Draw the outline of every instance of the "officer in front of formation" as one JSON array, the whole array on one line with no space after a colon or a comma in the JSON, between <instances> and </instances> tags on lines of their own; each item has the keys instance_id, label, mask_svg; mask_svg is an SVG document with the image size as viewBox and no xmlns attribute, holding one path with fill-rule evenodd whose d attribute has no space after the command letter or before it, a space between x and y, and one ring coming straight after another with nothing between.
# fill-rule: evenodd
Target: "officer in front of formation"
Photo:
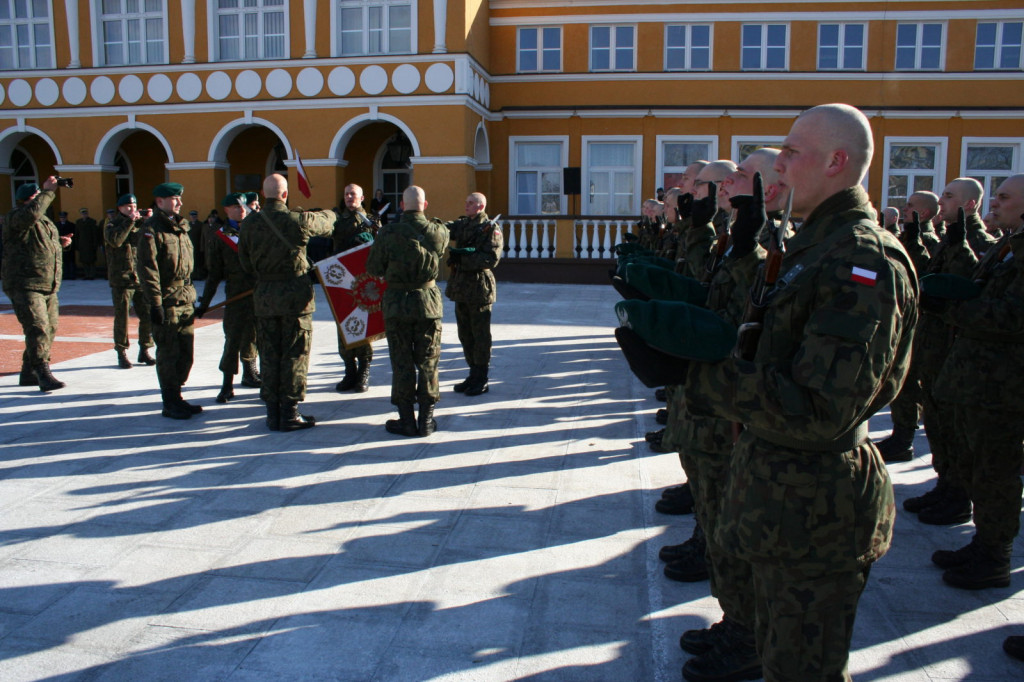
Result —
<instances>
[{"instance_id":1,"label":"officer in front of formation","mask_svg":"<svg viewBox=\"0 0 1024 682\"><path fill-rule=\"evenodd\" d=\"M476 191L466 198L464 216L447 224L451 240L456 246L450 247L448 264L451 268L445 291L446 297L455 302L458 335L470 372L467 378L453 387L454 391L470 396L480 395L489 391L488 378L492 346L491 325L492 306L496 300L496 282L493 272L501 257L504 246L502 229L490 220L485 211L487 197Z\"/></svg>"},{"instance_id":2,"label":"officer in front of formation","mask_svg":"<svg viewBox=\"0 0 1024 682\"><path fill-rule=\"evenodd\" d=\"M193 245L189 235L189 223L181 214L183 185L167 182L156 186L153 191L157 210L144 223L139 237L136 266L141 289L149 306L156 349L156 367L162 401L162 416L183 421L203 411L201 406L188 403L182 398L181 389L191 371L194 355L194 303L197 297L191 279L194 263Z\"/></svg>"},{"instance_id":3,"label":"officer in front of formation","mask_svg":"<svg viewBox=\"0 0 1024 682\"><path fill-rule=\"evenodd\" d=\"M157 364L148 351L154 344L149 306L139 285L139 280L135 269L137 246L142 223L153 214L150 208L143 214L138 210L136 197L132 194L124 194L118 200L118 214L104 227L104 241L106 249L108 276L114 307L114 342L120 368L127 369L133 366L127 355L129 345L128 320L132 305L139 320L138 342L139 346L138 362L148 365Z\"/></svg>"},{"instance_id":4,"label":"officer in front of formation","mask_svg":"<svg viewBox=\"0 0 1024 682\"><path fill-rule=\"evenodd\" d=\"M338 215L334 225L332 253L336 254L347 251L367 242L372 242L378 226L367 215L362 205L364 198L363 190L359 185L349 184L344 189L344 208ZM338 392L353 391L362 393L368 391L368 382L373 353L372 346L369 342L351 349L344 346L342 330L338 327L338 349L345 366L345 374L335 387Z\"/></svg>"},{"instance_id":5,"label":"officer in front of formation","mask_svg":"<svg viewBox=\"0 0 1024 682\"><path fill-rule=\"evenodd\" d=\"M10 298L15 313L25 335L25 349L23 353L19 386L37 386L46 393L62 388L66 385L53 377L49 366L51 349L57 328L59 315L58 294L62 280L62 249L71 243L71 237L60 237L54 224L45 214L54 199L58 181L51 175L43 184L42 190L33 182L22 185L16 190L15 198L19 205L7 215L3 230L3 291Z\"/></svg>"}]
</instances>

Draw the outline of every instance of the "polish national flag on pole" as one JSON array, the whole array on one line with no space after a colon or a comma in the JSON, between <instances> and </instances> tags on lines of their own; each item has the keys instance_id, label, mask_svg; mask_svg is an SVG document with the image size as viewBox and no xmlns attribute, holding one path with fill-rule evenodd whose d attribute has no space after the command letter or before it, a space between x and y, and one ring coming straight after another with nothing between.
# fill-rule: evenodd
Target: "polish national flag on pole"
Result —
<instances>
[{"instance_id":1,"label":"polish national flag on pole","mask_svg":"<svg viewBox=\"0 0 1024 682\"><path fill-rule=\"evenodd\" d=\"M301 193L307 198L311 198L311 187L299 154L296 149L296 166L298 186Z\"/></svg>"}]
</instances>

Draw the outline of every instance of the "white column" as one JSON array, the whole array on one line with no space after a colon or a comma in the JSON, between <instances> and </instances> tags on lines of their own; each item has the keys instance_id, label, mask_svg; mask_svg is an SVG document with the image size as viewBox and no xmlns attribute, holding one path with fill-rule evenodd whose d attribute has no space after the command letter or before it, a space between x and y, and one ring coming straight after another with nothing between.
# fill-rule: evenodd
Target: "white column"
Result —
<instances>
[{"instance_id":1,"label":"white column","mask_svg":"<svg viewBox=\"0 0 1024 682\"><path fill-rule=\"evenodd\" d=\"M315 47L316 29L316 0L304 0L304 24L306 48L302 58L317 58Z\"/></svg>"},{"instance_id":2,"label":"white column","mask_svg":"<svg viewBox=\"0 0 1024 682\"><path fill-rule=\"evenodd\" d=\"M195 3L191 0L181 0L182 24L184 51L183 64L190 64L195 63Z\"/></svg>"},{"instance_id":3,"label":"white column","mask_svg":"<svg viewBox=\"0 0 1024 682\"><path fill-rule=\"evenodd\" d=\"M432 53L447 53L446 40L447 8L447 0L434 0L434 26L435 44Z\"/></svg>"},{"instance_id":4,"label":"white column","mask_svg":"<svg viewBox=\"0 0 1024 682\"><path fill-rule=\"evenodd\" d=\"M65 7L68 26L68 36L70 55L70 61L67 68L81 68L80 55L80 49L78 29L79 29L79 21L78 4L77 0L65 0Z\"/></svg>"}]
</instances>

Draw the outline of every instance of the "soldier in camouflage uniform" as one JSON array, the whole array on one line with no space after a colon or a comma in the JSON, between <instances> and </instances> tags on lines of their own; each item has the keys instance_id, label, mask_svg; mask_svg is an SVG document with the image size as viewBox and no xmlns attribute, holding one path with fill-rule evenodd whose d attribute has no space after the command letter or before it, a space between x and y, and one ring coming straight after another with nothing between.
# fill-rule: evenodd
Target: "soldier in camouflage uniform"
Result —
<instances>
[{"instance_id":1,"label":"soldier in camouflage uniform","mask_svg":"<svg viewBox=\"0 0 1024 682\"><path fill-rule=\"evenodd\" d=\"M242 269L238 254L238 244L242 221L246 215L245 194L233 193L225 196L222 202L228 220L207 244L206 252L207 276L199 306L196 310L196 317L202 318L207 312L221 281L225 281L225 298L230 299L254 290L255 278ZM234 397L233 382L241 360L243 375L241 385L251 388L260 388L262 381L257 367L256 320L252 296L244 296L238 300L226 304L222 327L225 339L219 368L223 375L222 387L216 399L217 403L225 403Z\"/></svg>"},{"instance_id":2,"label":"soldier in camouflage uniform","mask_svg":"<svg viewBox=\"0 0 1024 682\"><path fill-rule=\"evenodd\" d=\"M123 369L131 368L132 364L126 355L129 346L128 319L132 304L139 321L138 341L139 345L138 362L151 366L156 363L148 351L154 345L149 307L139 286L139 280L135 268L137 245L141 226L145 219L151 216L151 210L147 209L146 216L139 212L135 195L127 194L118 198L118 215L104 227L104 240L106 248L108 276L114 308L114 321L113 332L119 367Z\"/></svg>"},{"instance_id":3,"label":"soldier in camouflage uniform","mask_svg":"<svg viewBox=\"0 0 1024 682\"><path fill-rule=\"evenodd\" d=\"M454 385L453 390L469 396L477 396L489 391L488 378L492 344L490 323L492 307L496 299L496 282L493 272L501 257L504 246L502 228L490 221L485 211L487 199L482 193L471 193L465 201L466 214L458 219L447 223L451 240L457 245L449 248L449 264L451 268L445 291L446 297L456 303L456 317L459 339L471 374L464 380Z\"/></svg>"},{"instance_id":4,"label":"soldier in camouflage uniform","mask_svg":"<svg viewBox=\"0 0 1024 682\"><path fill-rule=\"evenodd\" d=\"M385 427L391 433L406 436L429 436L438 428L433 416L434 404L439 400L438 363L440 357L443 302L436 280L440 270L440 260L449 242L448 231L440 221L427 218L423 212L427 205L425 194L419 186L411 186L403 192L401 220L382 227L371 249L367 265L368 274L385 278L387 285L382 304L393 377L391 401L399 410L399 420L387 420ZM414 404L418 400L420 408L418 422L414 414Z\"/></svg>"},{"instance_id":5,"label":"soldier in camouflage uniform","mask_svg":"<svg viewBox=\"0 0 1024 682\"><path fill-rule=\"evenodd\" d=\"M206 276L206 268L205 264L206 252L206 230L204 222L199 219L198 211L192 209L189 213L190 238L192 242L195 263L192 277L194 281L204 280Z\"/></svg>"},{"instance_id":6,"label":"soldier in camouflage uniform","mask_svg":"<svg viewBox=\"0 0 1024 682\"><path fill-rule=\"evenodd\" d=\"M373 240L373 236L379 226L368 217L362 205L364 198L362 187L355 184L349 184L344 189L345 206L335 221L333 235L333 254L341 253ZM350 349L345 347L341 328L337 327L338 349L345 366L345 373L341 381L337 383L336 390L340 392L352 390L365 393L368 389L369 372L373 356L372 346L369 342Z\"/></svg>"},{"instance_id":7,"label":"soldier in camouflage uniform","mask_svg":"<svg viewBox=\"0 0 1024 682\"><path fill-rule=\"evenodd\" d=\"M44 182L42 192L35 183L24 184L16 190L15 198L21 204L7 215L3 230L3 290L10 299L17 318L23 328L26 346L23 354L19 384L23 386L38 386L42 391L47 392L62 388L66 385L54 378L49 367L51 347L56 333L59 318L58 293L62 280L62 249L72 241L70 237L60 237L54 224L45 214L55 197L56 177L51 176Z\"/></svg>"},{"instance_id":8,"label":"soldier in camouflage uniform","mask_svg":"<svg viewBox=\"0 0 1024 682\"><path fill-rule=\"evenodd\" d=\"M83 267L84 274L83 279L92 280L96 275L97 252L101 248L103 240L103 232L96 220L89 216L87 209L83 209L82 217L76 221L76 229L74 241L80 262Z\"/></svg>"},{"instance_id":9,"label":"soldier in camouflage uniform","mask_svg":"<svg viewBox=\"0 0 1024 682\"><path fill-rule=\"evenodd\" d=\"M974 504L975 535L967 546L955 551L937 551L931 559L945 570L943 581L953 586L968 589L1010 586L1011 547L1019 531L1022 487L1020 474L1024 459L1024 405L1021 401L1022 372L1024 365L1024 235L1024 173L1005 179L991 199L992 220L1005 234L990 250L972 275L978 287L977 297L957 302L924 295L923 306L940 314L955 330L955 340L935 384L935 397L952 403L956 457L953 463ZM922 291L930 291L927 279L922 284Z\"/></svg>"},{"instance_id":10,"label":"soldier in camouflage uniform","mask_svg":"<svg viewBox=\"0 0 1024 682\"><path fill-rule=\"evenodd\" d=\"M901 214L904 224L911 220L914 212L918 213L920 224L920 239L930 255L934 254L940 244L940 236L934 228L933 221L940 220L938 215L939 209L938 196L931 191L918 191L911 194L908 198Z\"/></svg>"},{"instance_id":11,"label":"soldier in camouflage uniform","mask_svg":"<svg viewBox=\"0 0 1024 682\"><path fill-rule=\"evenodd\" d=\"M253 297L257 327L257 340L262 378L261 399L266 403L268 428L273 431L292 431L315 426L315 418L299 414L298 403L304 400L313 326L312 315L315 309L315 298L305 251L311 237L331 235L335 216L332 211L290 211L287 205L288 191L287 181L282 175L274 174L265 179L263 189L266 202L262 209L247 216L242 225L238 254L243 270L257 279Z\"/></svg>"},{"instance_id":12,"label":"soldier in camouflage uniform","mask_svg":"<svg viewBox=\"0 0 1024 682\"><path fill-rule=\"evenodd\" d=\"M138 243L136 267L141 289L149 306L156 348L156 366L163 406L162 415L169 418L183 420L201 412L201 406L188 403L182 398L181 389L190 374L194 357L194 303L197 296L190 277L193 269L193 249L187 220L180 215L183 186L177 183L162 183L153 189L157 208L143 224Z\"/></svg>"}]
</instances>

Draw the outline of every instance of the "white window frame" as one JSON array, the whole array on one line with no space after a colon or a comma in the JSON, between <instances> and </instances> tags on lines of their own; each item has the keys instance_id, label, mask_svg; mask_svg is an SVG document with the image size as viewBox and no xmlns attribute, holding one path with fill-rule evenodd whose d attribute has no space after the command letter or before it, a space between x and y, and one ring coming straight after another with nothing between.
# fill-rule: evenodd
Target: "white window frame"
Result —
<instances>
[{"instance_id":1,"label":"white window frame","mask_svg":"<svg viewBox=\"0 0 1024 682\"><path fill-rule=\"evenodd\" d=\"M518 201L517 174L519 170L518 165L517 144L537 143L546 144L557 143L561 146L560 157L561 168L557 169L561 178L563 168L568 167L569 153L569 136L509 136L509 148L509 195L508 203L511 215L520 215ZM560 184L559 213L550 215L567 215L567 198L564 192L564 184ZM560 179L560 183L564 183L564 179ZM523 170L535 170L532 168ZM541 169L537 169L539 173Z\"/></svg>"},{"instance_id":2,"label":"white window frame","mask_svg":"<svg viewBox=\"0 0 1024 682\"><path fill-rule=\"evenodd\" d=\"M137 66L169 63L168 0L161 0L162 8L160 12L119 13L108 15L103 12L103 0L94 0L92 17L93 31L93 56L95 64L103 66ZM145 61L135 64L128 62L126 52L127 41L122 43L122 50L126 60L121 64L109 64L106 60L106 54L104 38L104 21L122 20L122 28L128 19L141 19L144 23L147 18L155 18L158 13L161 21L161 32L160 39L163 54L158 61ZM142 42L145 49L146 40Z\"/></svg>"},{"instance_id":3,"label":"white window frame","mask_svg":"<svg viewBox=\"0 0 1024 682\"><path fill-rule=\"evenodd\" d=\"M1005 67L999 65L1000 58L1000 52L1004 45L1004 33L1006 25L1011 24L1020 24L1024 23L1019 21L978 21L976 29L974 69L981 71L997 71L1020 70L1024 69L1024 45L1019 46L1018 62L1015 66ZM994 24L996 27L996 33L994 45L992 45L993 51L993 66L978 66L978 32L983 24ZM1024 43L1024 36L1022 36L1022 43Z\"/></svg>"},{"instance_id":4,"label":"white window frame","mask_svg":"<svg viewBox=\"0 0 1024 682\"><path fill-rule=\"evenodd\" d=\"M901 22L896 25L896 55L894 59L894 71L900 72L919 71L939 72L944 70L946 53L948 25L943 21L921 21L919 22ZM923 37L923 28L927 25L938 25L940 29L939 60L938 67L925 67L921 66L922 51L925 47L922 43ZM914 48L915 52L914 67L898 67L898 58L900 47L898 40L900 27L909 25L915 27L915 41Z\"/></svg>"},{"instance_id":5,"label":"white window frame","mask_svg":"<svg viewBox=\"0 0 1024 682\"><path fill-rule=\"evenodd\" d=\"M263 6L264 0L258 0L259 7L240 7L223 9L218 7L218 0L211 0L208 4L209 13L210 41L210 60L214 62L227 62L254 61L270 59L287 59L290 54L290 20L289 1L285 0L279 5ZM222 15L239 15L240 32L245 30L242 26L244 20L242 14L256 13L258 17L258 56L244 56L244 33L238 36L243 56L233 59L224 58L221 54L220 39L220 24L219 20ZM279 56L266 56L265 49L267 35L264 27L265 15L269 12L280 12L284 15L283 53ZM240 0L239 5L243 4Z\"/></svg>"},{"instance_id":6,"label":"white window frame","mask_svg":"<svg viewBox=\"0 0 1024 682\"><path fill-rule=\"evenodd\" d=\"M1008 138L964 137L961 142L961 162L960 177L973 177L977 179L985 178L982 182L985 191L983 202L979 215L984 216L988 211L991 195L995 188L991 186L990 178L1008 176L1024 173L1024 137ZM1013 161L1010 169L1006 171L992 171L967 168L968 154L969 148L975 146L1013 147Z\"/></svg>"},{"instance_id":7,"label":"white window frame","mask_svg":"<svg viewBox=\"0 0 1024 682\"><path fill-rule=\"evenodd\" d=\"M554 73L561 72L563 67L564 37L562 27L542 26L523 26L516 29L516 73ZM528 70L522 67L522 56L524 49L521 44L522 32L529 30L535 31L537 35L537 48L535 49L537 61L537 68ZM559 42L558 51L558 68L550 69L544 68L544 52L550 48L544 48L543 37L546 30L557 30Z\"/></svg>"},{"instance_id":8,"label":"white window frame","mask_svg":"<svg viewBox=\"0 0 1024 682\"><path fill-rule=\"evenodd\" d=\"M756 72L767 71L772 72L789 71L791 26L788 22L747 22L740 25L740 70L746 72ZM768 29L772 26L781 26L785 29L784 54L784 65L780 68L767 68L768 43L767 45ZM744 50L753 49L743 44L743 38L744 28L749 26L756 26L762 29L760 48L760 66L756 68L747 68L743 66L743 58Z\"/></svg>"},{"instance_id":9,"label":"white window frame","mask_svg":"<svg viewBox=\"0 0 1024 682\"><path fill-rule=\"evenodd\" d=\"M666 172L676 172L675 169L679 169L680 174L685 171L685 167L671 166L665 167L665 146L669 144L708 144L708 161L718 159L718 136L680 135L657 135L656 140L656 187L661 186L666 190L670 188L664 186Z\"/></svg>"},{"instance_id":10,"label":"white window frame","mask_svg":"<svg viewBox=\"0 0 1024 682\"><path fill-rule=\"evenodd\" d=\"M331 0L330 8L331 34L331 54L333 58L351 58L396 55L416 54L418 50L418 0ZM372 6L379 6L388 7L398 5L407 5L410 9L410 48L408 52L393 52L389 50L378 54L369 52L367 38L369 31L365 24L362 30L364 38L363 45L364 51L359 54L343 55L341 51L340 30L341 14L340 9L343 4L347 7L359 6L365 9ZM384 35L387 36L388 31L384 30Z\"/></svg>"},{"instance_id":11,"label":"white window frame","mask_svg":"<svg viewBox=\"0 0 1024 682\"><path fill-rule=\"evenodd\" d=\"M5 3L9 6L11 18L0 22L11 29L11 36L12 66L7 70L30 70L55 68L56 63L53 12L52 3L46 3L48 14L44 17L14 18L14 0L0 0L0 3ZM21 64L19 57L22 46L18 40L17 30L19 26L28 26L29 42L25 47L31 52L31 64ZM45 28L48 44L44 46L38 45L35 40L36 27L40 25ZM49 61L44 64L37 61L37 52L40 47L45 47L49 53ZM33 6L30 1L27 6L31 15Z\"/></svg>"},{"instance_id":12,"label":"white window frame","mask_svg":"<svg viewBox=\"0 0 1024 682\"><path fill-rule=\"evenodd\" d=\"M734 161L737 165L744 160L739 157L741 145L748 145L750 144L781 149L786 136L754 135L741 135L739 136L732 136L730 143L730 159Z\"/></svg>"},{"instance_id":13,"label":"white window frame","mask_svg":"<svg viewBox=\"0 0 1024 682\"><path fill-rule=\"evenodd\" d=\"M869 28L867 22L842 22L824 21L818 23L817 50L817 70L822 71L832 72L839 71L865 71L868 51L868 34ZM837 66L833 68L822 67L822 43L821 28L826 25L839 27L839 33L837 51ZM860 26L863 31L863 40L860 46L861 54L860 64L855 65L849 65L845 63L845 56L844 52L846 31L848 26Z\"/></svg>"},{"instance_id":14,"label":"white window frame","mask_svg":"<svg viewBox=\"0 0 1024 682\"><path fill-rule=\"evenodd\" d=\"M635 24L595 24L588 27L588 68L590 72L599 73L624 73L636 71L638 46L637 41L637 28ZM619 68L615 67L616 40L616 30L620 28L629 28L632 33L632 56L630 68ZM609 32L609 67L605 69L595 69L594 64L594 29L607 28Z\"/></svg>"},{"instance_id":15,"label":"white window frame","mask_svg":"<svg viewBox=\"0 0 1024 682\"><path fill-rule=\"evenodd\" d=\"M664 70L669 72L690 71L713 71L714 39L714 24L708 23L678 23L666 25L664 31L664 49L663 58ZM699 68L692 65L692 57L694 49L692 34L695 27L706 27L708 31L708 66ZM685 66L679 68L669 67L669 31L674 28L684 28L686 45L679 47L674 47L670 49L683 50ZM702 51L705 46L699 46Z\"/></svg>"},{"instance_id":16,"label":"white window frame","mask_svg":"<svg viewBox=\"0 0 1024 682\"><path fill-rule=\"evenodd\" d=\"M581 163L581 215L598 215L592 210L589 187L591 183L590 144L633 144L633 175L632 204L623 215L634 216L639 215L642 200L641 193L641 184L643 173L643 136L637 135L627 135L591 136L583 135L581 141L582 146Z\"/></svg>"},{"instance_id":17,"label":"white window frame","mask_svg":"<svg viewBox=\"0 0 1024 682\"><path fill-rule=\"evenodd\" d=\"M891 150L893 146L926 146L930 145L936 147L935 162L935 168L930 174L916 169L898 174L911 176L907 187L908 195L914 191L913 177L930 175L934 177L933 190L935 194L939 195L945 186L947 162L947 151L949 141L947 137L885 137L884 145L882 191L883 201L882 207L894 205L889 195L890 162Z\"/></svg>"}]
</instances>

